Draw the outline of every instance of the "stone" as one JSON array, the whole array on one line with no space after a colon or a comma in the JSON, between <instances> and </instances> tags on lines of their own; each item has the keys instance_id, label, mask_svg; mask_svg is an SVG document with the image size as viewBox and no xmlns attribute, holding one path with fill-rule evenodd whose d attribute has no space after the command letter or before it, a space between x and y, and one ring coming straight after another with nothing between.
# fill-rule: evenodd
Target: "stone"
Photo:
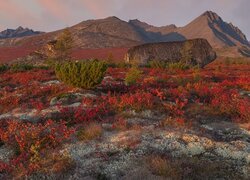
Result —
<instances>
[{"instance_id":1,"label":"stone","mask_svg":"<svg viewBox=\"0 0 250 180\"><path fill-rule=\"evenodd\" d=\"M177 42L169 42L153 43L145 44L133 47L129 50L125 57L126 62L136 62L141 65L146 65L150 61L155 60L159 61L163 61L171 63L183 62L189 65L194 66L198 65L199 67L203 67L216 59L216 54L213 50L211 46L206 39L195 39L191 40Z\"/></svg>"},{"instance_id":2,"label":"stone","mask_svg":"<svg viewBox=\"0 0 250 180\"><path fill-rule=\"evenodd\" d=\"M0 161L7 162L9 161L14 154L14 151L6 146L7 145L2 145L4 146L0 146Z\"/></svg>"},{"instance_id":3,"label":"stone","mask_svg":"<svg viewBox=\"0 0 250 180\"><path fill-rule=\"evenodd\" d=\"M188 143L187 148L188 154L192 156L197 155L199 155L205 152L205 149L204 148L200 143L196 142L190 142L192 143Z\"/></svg>"},{"instance_id":4,"label":"stone","mask_svg":"<svg viewBox=\"0 0 250 180\"><path fill-rule=\"evenodd\" d=\"M199 137L195 135L185 134L182 136L182 140L187 143L193 142L197 142L199 139Z\"/></svg>"},{"instance_id":5,"label":"stone","mask_svg":"<svg viewBox=\"0 0 250 180\"><path fill-rule=\"evenodd\" d=\"M88 93L84 94L78 93L67 93L69 94L65 94L52 98L50 101L50 106L61 105L68 105L76 103L81 102L83 98L94 98L98 97L94 94Z\"/></svg>"},{"instance_id":6,"label":"stone","mask_svg":"<svg viewBox=\"0 0 250 180\"><path fill-rule=\"evenodd\" d=\"M56 80L52 80L50 81L44 82L43 85L49 85L60 84L60 81Z\"/></svg>"}]
</instances>

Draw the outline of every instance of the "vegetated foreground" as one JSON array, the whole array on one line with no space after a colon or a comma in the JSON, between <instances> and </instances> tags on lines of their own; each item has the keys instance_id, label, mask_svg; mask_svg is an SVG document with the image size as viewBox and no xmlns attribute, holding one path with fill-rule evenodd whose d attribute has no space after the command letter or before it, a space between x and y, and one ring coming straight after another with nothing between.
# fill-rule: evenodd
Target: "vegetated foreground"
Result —
<instances>
[{"instance_id":1,"label":"vegetated foreground","mask_svg":"<svg viewBox=\"0 0 250 180\"><path fill-rule=\"evenodd\" d=\"M234 61L216 61L202 69L196 69L182 70L174 68L167 69L151 68L130 69L126 68L108 68L103 83L92 90L84 90L68 86L58 80L53 70L37 68L26 68L25 71L7 70L1 73L0 82L0 178L18 178L27 177L37 179L41 178L58 179L177 179L199 179L203 178L212 179L249 179L250 171L250 69L249 62Z\"/></svg>"}]
</instances>

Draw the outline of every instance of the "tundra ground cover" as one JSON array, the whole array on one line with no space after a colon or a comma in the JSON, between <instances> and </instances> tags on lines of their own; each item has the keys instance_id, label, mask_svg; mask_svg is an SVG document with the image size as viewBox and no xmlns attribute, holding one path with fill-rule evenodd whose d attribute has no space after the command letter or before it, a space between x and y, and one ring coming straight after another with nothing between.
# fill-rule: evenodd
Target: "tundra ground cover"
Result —
<instances>
[{"instance_id":1,"label":"tundra ground cover","mask_svg":"<svg viewBox=\"0 0 250 180\"><path fill-rule=\"evenodd\" d=\"M72 87L58 81L53 70L34 69L23 72L12 72L8 70L2 73L0 77L0 133L0 148L5 146L16 152L6 160L0 159L0 174L10 177L13 176L22 177L36 173L48 173L46 166L52 166L56 169L54 173L63 170L61 162L69 165L69 169L73 167L73 160L66 156L61 159L55 156L53 162L47 160L51 154L61 150L64 145L84 140L80 143L89 143L86 139L92 142L97 138L106 141L105 137L108 132L116 133L117 131L136 132L130 143L124 137L119 147L126 146L123 153L133 151L144 142L136 136L145 131L143 122L156 128L150 131L164 132L168 128L172 129L176 128L199 133L204 131L203 125L220 121L231 123L248 131L250 130L250 66L246 64L221 64L212 64L202 69L191 69L183 70L175 69L170 71L162 68L140 68L141 73L140 78L136 83L128 84L124 82L126 75L130 70L129 68L109 68L102 83L95 90L85 90ZM166 174L169 170L163 170L170 167L165 165L165 161L159 161L160 164L164 164L164 168L152 170L161 174ZM104 154L98 151L98 155L106 159L112 158L117 152L108 152ZM148 120L135 125L131 118L143 118ZM34 112L31 117L38 117L35 121L23 112ZM113 143L120 140L110 139ZM133 142L133 147L127 145ZM159 122L154 119L159 118ZM95 127L91 133L91 128ZM181 174L174 175L179 177Z\"/></svg>"}]
</instances>

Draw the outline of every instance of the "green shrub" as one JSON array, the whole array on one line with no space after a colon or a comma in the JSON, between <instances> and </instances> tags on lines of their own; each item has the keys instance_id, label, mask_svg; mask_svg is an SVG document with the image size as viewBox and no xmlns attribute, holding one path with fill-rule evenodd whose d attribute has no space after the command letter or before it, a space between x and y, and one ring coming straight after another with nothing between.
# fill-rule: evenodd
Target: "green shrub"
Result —
<instances>
[{"instance_id":1,"label":"green shrub","mask_svg":"<svg viewBox=\"0 0 250 180\"><path fill-rule=\"evenodd\" d=\"M88 61L74 62L67 62L58 64L55 66L55 70L56 74L59 79L67 84L72 86L86 89L90 89L95 87L101 83L104 77L105 73L107 69L107 64L104 62L99 61L95 60Z\"/></svg>"},{"instance_id":2,"label":"green shrub","mask_svg":"<svg viewBox=\"0 0 250 180\"><path fill-rule=\"evenodd\" d=\"M167 64L166 62L157 60L154 60L149 62L149 67L152 68L158 68L162 69L166 68Z\"/></svg>"},{"instance_id":3,"label":"green shrub","mask_svg":"<svg viewBox=\"0 0 250 180\"><path fill-rule=\"evenodd\" d=\"M8 70L10 68L8 66L4 64L0 64L0 73L2 73Z\"/></svg>"},{"instance_id":4,"label":"green shrub","mask_svg":"<svg viewBox=\"0 0 250 180\"><path fill-rule=\"evenodd\" d=\"M190 68L186 63L181 62L177 62L175 63L169 63L167 66L168 69L173 70L186 70Z\"/></svg>"},{"instance_id":5,"label":"green shrub","mask_svg":"<svg viewBox=\"0 0 250 180\"><path fill-rule=\"evenodd\" d=\"M132 67L127 73L125 79L125 83L126 85L130 85L134 84L141 78L142 72L143 71L141 71L136 67Z\"/></svg>"},{"instance_id":6,"label":"green shrub","mask_svg":"<svg viewBox=\"0 0 250 180\"><path fill-rule=\"evenodd\" d=\"M44 64L50 68L54 69L57 63L59 63L59 61L55 59L51 58L47 58L49 59L46 59L44 63L46 63Z\"/></svg>"},{"instance_id":7,"label":"green shrub","mask_svg":"<svg viewBox=\"0 0 250 180\"><path fill-rule=\"evenodd\" d=\"M17 64L12 64L10 68L11 71L14 72L22 72L30 70L34 68L34 66L30 64L20 63L15 63Z\"/></svg>"},{"instance_id":8,"label":"green shrub","mask_svg":"<svg viewBox=\"0 0 250 180\"><path fill-rule=\"evenodd\" d=\"M112 63L106 61L106 62L108 66L108 67L115 68L130 68L131 66L132 65L124 62L117 62L119 63L113 62L114 63L110 62Z\"/></svg>"}]
</instances>

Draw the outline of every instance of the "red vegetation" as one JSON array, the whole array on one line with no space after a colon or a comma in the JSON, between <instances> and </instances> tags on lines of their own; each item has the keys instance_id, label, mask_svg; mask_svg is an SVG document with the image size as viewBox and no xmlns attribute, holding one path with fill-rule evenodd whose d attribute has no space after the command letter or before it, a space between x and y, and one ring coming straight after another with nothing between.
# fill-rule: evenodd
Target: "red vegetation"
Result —
<instances>
[{"instance_id":1,"label":"red vegetation","mask_svg":"<svg viewBox=\"0 0 250 180\"><path fill-rule=\"evenodd\" d=\"M7 171L16 171L13 173L22 173L21 175L31 174L33 172L41 168L40 163L45 156L48 149L54 149L61 145L64 142L69 139L70 135L74 133L74 129L71 129L66 126L64 122L57 123L49 119L46 123L42 124L20 123L22 122L13 121L1 122L0 131L0 140L14 149L15 149L17 155L10 162L6 163L0 162L0 172Z\"/></svg>"},{"instance_id":2,"label":"red vegetation","mask_svg":"<svg viewBox=\"0 0 250 180\"><path fill-rule=\"evenodd\" d=\"M77 60L82 59L105 59L109 58L112 53L112 59L116 61L117 62L122 62L124 59L124 57L128 49L129 48L105 48L101 49L74 49L72 53L72 58ZM36 50L38 49L36 48L26 48L29 46L24 47L20 46L21 47L0 47L0 63L5 63L10 62L18 58L24 57L30 54Z\"/></svg>"},{"instance_id":3,"label":"red vegetation","mask_svg":"<svg viewBox=\"0 0 250 180\"><path fill-rule=\"evenodd\" d=\"M0 47L0 63L6 63L21 57L24 57L28 55L36 50L36 48L34 48L28 47L30 48L22 47Z\"/></svg>"},{"instance_id":4,"label":"red vegetation","mask_svg":"<svg viewBox=\"0 0 250 180\"><path fill-rule=\"evenodd\" d=\"M81 101L80 106L71 106L57 105L61 111L55 119L47 121L44 117L39 124L34 124L11 120L1 120L0 129L0 141L13 149L18 153L8 162L0 162L0 173L5 172L11 172L21 176L39 171L47 164L42 161L47 157L46 155L59 147L64 142L68 140L71 134L80 127L85 126L96 121L107 122L113 124L113 128L120 129L125 129L128 125L124 116L128 115L128 111L132 111L139 112L149 110L166 115L167 122L164 124L173 124L179 127L189 126L191 128L200 122L198 116L206 116L209 122L215 116L224 121L231 121L240 125L250 123L250 99L249 95L250 87L250 66L245 64L239 65L225 65L221 64L219 70L217 65L210 65L204 69L175 70L174 71L163 69L141 68L142 74L142 80L136 84L128 86L124 84L124 78L129 69L125 68L109 68L106 75L108 76L96 90L97 97L84 97L77 102ZM54 72L50 70L33 69L29 71L15 73L8 71L1 74L0 81L0 114L10 112L17 108L42 110L50 107L50 100L55 97L62 97L62 94L81 93L86 93L83 90L70 87L62 83L48 83L48 81L56 79ZM63 119L64 122L57 120Z\"/></svg>"}]
</instances>

